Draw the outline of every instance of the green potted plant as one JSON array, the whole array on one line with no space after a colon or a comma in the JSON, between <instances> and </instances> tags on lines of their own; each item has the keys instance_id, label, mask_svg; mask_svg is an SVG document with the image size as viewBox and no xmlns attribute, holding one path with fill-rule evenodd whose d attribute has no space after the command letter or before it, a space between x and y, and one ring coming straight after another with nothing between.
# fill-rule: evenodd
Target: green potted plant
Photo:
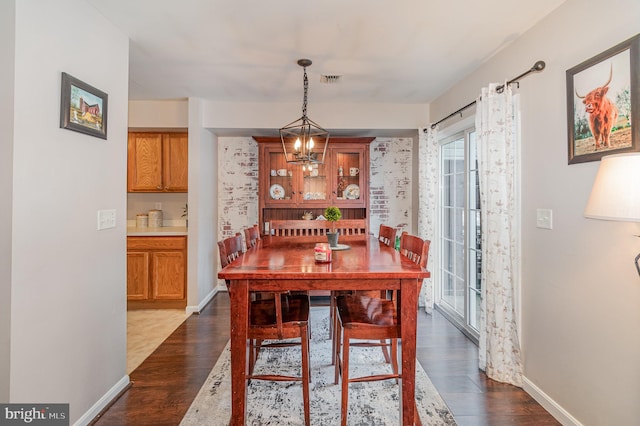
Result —
<instances>
[{"instance_id":1,"label":"green potted plant","mask_svg":"<svg viewBox=\"0 0 640 426\"><path fill-rule=\"evenodd\" d=\"M337 221L341 218L341 212L339 208L335 206L328 206L324 212L324 216L326 220L332 222L332 228L331 232L327 232L327 238L329 243L331 247L336 247L338 243L338 231L336 230L335 223Z\"/></svg>"}]
</instances>

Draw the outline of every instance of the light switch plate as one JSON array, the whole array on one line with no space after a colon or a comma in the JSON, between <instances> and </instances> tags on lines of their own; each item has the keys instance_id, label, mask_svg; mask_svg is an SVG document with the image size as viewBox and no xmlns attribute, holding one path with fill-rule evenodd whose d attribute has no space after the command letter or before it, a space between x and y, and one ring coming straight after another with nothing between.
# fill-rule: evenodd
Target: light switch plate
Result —
<instances>
[{"instance_id":1,"label":"light switch plate","mask_svg":"<svg viewBox=\"0 0 640 426\"><path fill-rule=\"evenodd\" d=\"M97 230L101 230L108 229L116 227L116 209L108 209L106 210L97 210Z\"/></svg>"},{"instance_id":2,"label":"light switch plate","mask_svg":"<svg viewBox=\"0 0 640 426\"><path fill-rule=\"evenodd\" d=\"M536 227L543 229L552 229L552 209L537 209L536 214Z\"/></svg>"}]
</instances>

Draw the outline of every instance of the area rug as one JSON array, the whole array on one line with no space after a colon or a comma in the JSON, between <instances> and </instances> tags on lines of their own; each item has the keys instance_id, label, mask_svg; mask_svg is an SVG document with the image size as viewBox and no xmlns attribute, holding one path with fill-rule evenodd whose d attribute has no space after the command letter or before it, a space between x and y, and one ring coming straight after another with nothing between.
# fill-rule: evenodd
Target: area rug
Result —
<instances>
[{"instance_id":1,"label":"area rug","mask_svg":"<svg viewBox=\"0 0 640 426\"><path fill-rule=\"evenodd\" d=\"M340 423L340 406L341 384L334 385L334 367L331 363L331 343L329 332L328 307L313 307L311 315L312 338L310 347L311 367L310 413L312 425L336 425ZM274 382L253 380L247 389L247 425L304 425L301 382ZM228 344L181 422L181 426L227 425L230 418L231 387L230 382L230 349ZM349 384L349 425L399 425L399 387L394 380ZM456 425L450 411L420 365L416 362L416 403L423 425ZM260 355L255 371L276 371L280 374L300 375L300 347L295 347L265 349ZM384 360L381 349L375 348L352 348L350 359L350 377L378 372L389 372L391 368Z\"/></svg>"}]
</instances>

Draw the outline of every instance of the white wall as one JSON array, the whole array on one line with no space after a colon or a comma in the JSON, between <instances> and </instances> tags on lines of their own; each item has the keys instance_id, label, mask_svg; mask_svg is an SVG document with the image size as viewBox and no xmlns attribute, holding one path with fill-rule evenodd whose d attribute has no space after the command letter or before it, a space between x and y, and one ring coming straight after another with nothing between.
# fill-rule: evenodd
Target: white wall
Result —
<instances>
[{"instance_id":1,"label":"white wall","mask_svg":"<svg viewBox=\"0 0 640 426\"><path fill-rule=\"evenodd\" d=\"M15 53L14 55L15 29L15 0L0 2L0 196L3 201L0 205L0 370L0 401L8 401L10 386L10 336L11 300L11 270L12 204L13 194L12 185L13 159L14 79Z\"/></svg>"},{"instance_id":2,"label":"white wall","mask_svg":"<svg viewBox=\"0 0 640 426\"><path fill-rule=\"evenodd\" d=\"M308 114L310 118L332 132L347 132L352 136L387 136L389 130L399 130L416 129L424 125L424 121L429 112L429 106L424 104L348 104L314 103L309 105ZM267 129L276 130L288 123L300 117L302 112L300 103L230 103L208 102L204 104L203 127L214 129ZM254 136L252 132L248 134L241 134L237 136Z\"/></svg>"},{"instance_id":3,"label":"white wall","mask_svg":"<svg viewBox=\"0 0 640 426\"><path fill-rule=\"evenodd\" d=\"M165 100L147 101L133 100L129 101L129 105L128 122L129 128L138 130L147 129L170 128L187 128L189 124L189 102L185 99L183 100Z\"/></svg>"},{"instance_id":4,"label":"white wall","mask_svg":"<svg viewBox=\"0 0 640 426\"><path fill-rule=\"evenodd\" d=\"M216 230L218 212L217 207L217 172L218 168L217 155L217 146L218 142L216 136L201 127L202 117L202 100L191 98L189 102L189 192L188 199L189 203L188 280L188 299L187 304L190 311L199 312L214 294L217 283L217 237Z\"/></svg>"},{"instance_id":5,"label":"white wall","mask_svg":"<svg viewBox=\"0 0 640 426\"><path fill-rule=\"evenodd\" d=\"M640 281L632 262L640 247L640 241L632 235L639 232L639 225L584 219L583 212L599 162L567 165L567 139L565 70L640 32L640 3L636 0L612 0L605 3L593 0L569 0L539 24L431 105L431 121L435 121L471 101L488 82L500 82L520 74L539 59L546 61L547 66L543 73L527 76L521 83L522 105L522 192L523 212L522 343L527 390L536 396L567 424L579 422L586 425L611 425L636 424L640 418L640 340L637 336L640 323ZM536 208L553 209L553 231L535 228Z\"/></svg>"},{"instance_id":6,"label":"white wall","mask_svg":"<svg viewBox=\"0 0 640 426\"><path fill-rule=\"evenodd\" d=\"M82 0L22 0L16 3L14 134L11 314L11 369L10 402L49 402L70 403L70 421L76 422L101 399L126 385L126 249L125 245L127 104L128 74L128 39ZM61 76L64 71L108 93L108 141L59 128ZM117 228L96 231L98 209L117 209Z\"/></svg>"}]
</instances>

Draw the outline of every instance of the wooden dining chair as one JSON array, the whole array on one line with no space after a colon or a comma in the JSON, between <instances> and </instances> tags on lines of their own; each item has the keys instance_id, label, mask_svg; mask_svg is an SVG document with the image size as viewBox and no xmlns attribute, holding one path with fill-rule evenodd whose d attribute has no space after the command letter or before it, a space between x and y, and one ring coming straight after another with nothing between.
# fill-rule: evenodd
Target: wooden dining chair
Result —
<instances>
[{"instance_id":1,"label":"wooden dining chair","mask_svg":"<svg viewBox=\"0 0 640 426\"><path fill-rule=\"evenodd\" d=\"M348 410L348 383L393 379L397 381L402 377L398 369L398 340L401 335L401 319L398 315L399 310L396 294L391 299L355 294L337 296L336 302L337 310L336 333L338 337L335 349L335 381L336 385L341 374L342 380L341 425L346 426ZM358 345L350 343L352 339L370 341L391 340L391 373L349 378L349 353L351 346ZM400 254L426 269L430 242L404 232L400 239ZM342 355L340 358L340 350L342 346ZM365 345L372 346L371 342Z\"/></svg>"},{"instance_id":2,"label":"wooden dining chair","mask_svg":"<svg viewBox=\"0 0 640 426\"><path fill-rule=\"evenodd\" d=\"M379 241L390 247L394 247L396 238L396 232L397 232L396 228L391 227L383 224L381 224L379 230L379 235L378 237Z\"/></svg>"},{"instance_id":3,"label":"wooden dining chair","mask_svg":"<svg viewBox=\"0 0 640 426\"><path fill-rule=\"evenodd\" d=\"M335 222L331 222L324 220L270 220L270 235L278 237L295 237L296 241L301 242L326 242L326 233L332 230L334 226L339 233L341 239L350 240L367 238L368 234L368 223L367 219L342 219Z\"/></svg>"},{"instance_id":4,"label":"wooden dining chair","mask_svg":"<svg viewBox=\"0 0 640 426\"><path fill-rule=\"evenodd\" d=\"M240 233L236 233L233 237L229 237L217 243L218 244L221 267L223 268L225 267L237 258L243 254L243 248L242 237ZM226 282L228 290L229 288L229 282Z\"/></svg>"},{"instance_id":5,"label":"wooden dining chair","mask_svg":"<svg viewBox=\"0 0 640 426\"><path fill-rule=\"evenodd\" d=\"M332 291L330 301L330 310L331 314L330 325L330 332L333 341L332 344L332 365L335 365L336 359L336 353L335 349L339 338L335 332L333 324L337 321L337 317L336 298L341 295L350 294L354 293L350 291ZM395 245L396 232L397 232L396 228L381 224L379 228L378 240L382 243L390 247ZM380 295L381 298L387 293L385 289L381 291L369 291L365 292L357 291L355 293L366 296L367 295L372 296ZM391 344L387 344L385 341L381 341L379 345L382 349L386 362L391 362L387 347ZM371 344L375 346L379 344Z\"/></svg>"},{"instance_id":6,"label":"wooden dining chair","mask_svg":"<svg viewBox=\"0 0 640 426\"><path fill-rule=\"evenodd\" d=\"M248 340L247 344L249 363L246 373L246 380L295 381L302 381L305 424L310 426L310 391L309 324L309 296L305 294L293 294L287 291L271 292L271 297L265 297L265 292L260 292L260 298L250 294L251 300L249 311ZM281 347L288 346L301 346L301 376L291 376L266 373L260 374L254 374L255 365L261 349ZM223 268L244 254L241 233L218 242L221 264ZM230 289L230 282L226 280L227 288Z\"/></svg>"}]
</instances>

